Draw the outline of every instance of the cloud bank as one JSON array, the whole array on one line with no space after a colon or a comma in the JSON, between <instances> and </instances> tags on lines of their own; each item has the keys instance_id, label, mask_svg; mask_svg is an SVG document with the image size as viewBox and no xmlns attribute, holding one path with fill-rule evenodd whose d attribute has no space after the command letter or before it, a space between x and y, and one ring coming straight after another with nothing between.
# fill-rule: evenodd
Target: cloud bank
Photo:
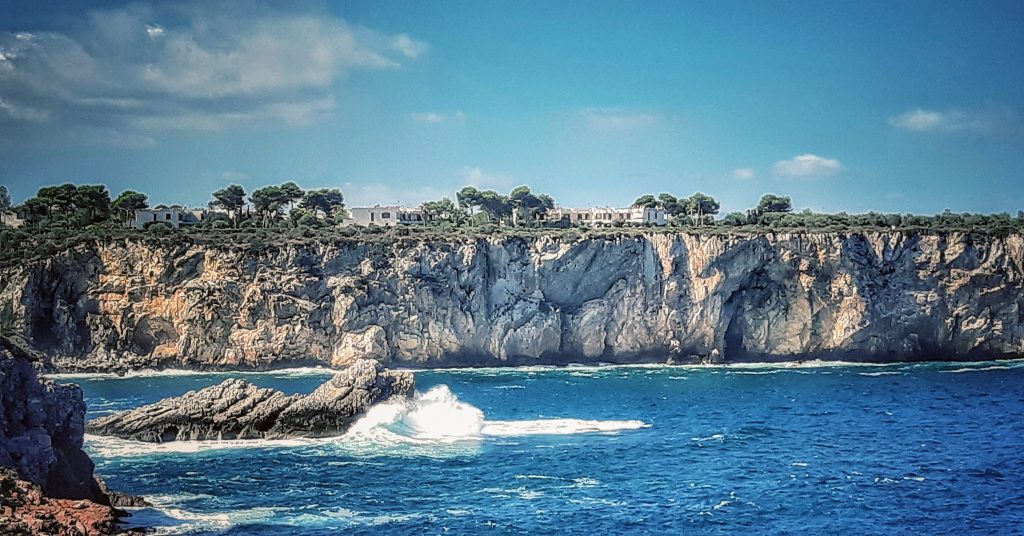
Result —
<instances>
[{"instance_id":1,"label":"cloud bank","mask_svg":"<svg viewBox=\"0 0 1024 536\"><path fill-rule=\"evenodd\" d=\"M26 128L50 125L67 130L132 139L150 139L162 131L190 129L215 130L262 122L306 125L337 107L339 84L354 70L391 70L426 53L428 45L404 34L386 35L330 15L273 12L241 7L158 7L154 4L93 12L67 32L0 32L0 135L16 133Z\"/></svg>"}]
</instances>

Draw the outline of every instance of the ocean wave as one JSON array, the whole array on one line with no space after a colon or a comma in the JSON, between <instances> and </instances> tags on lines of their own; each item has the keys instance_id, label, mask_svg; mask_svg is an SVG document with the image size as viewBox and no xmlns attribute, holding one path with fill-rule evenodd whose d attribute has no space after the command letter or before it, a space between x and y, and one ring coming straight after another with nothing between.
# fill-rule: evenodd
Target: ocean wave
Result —
<instances>
[{"instance_id":1,"label":"ocean wave","mask_svg":"<svg viewBox=\"0 0 1024 536\"><path fill-rule=\"evenodd\" d=\"M60 373L45 374L44 377L56 380L128 379L135 378L165 377L206 376L231 375L268 375L288 377L317 376L331 376L338 371L325 367L295 367L269 370L221 370L167 369L145 369L130 371L124 373L102 372Z\"/></svg>"},{"instance_id":2,"label":"ocean wave","mask_svg":"<svg viewBox=\"0 0 1024 536\"><path fill-rule=\"evenodd\" d=\"M276 448L311 448L360 456L400 455L447 456L475 453L480 442L490 437L505 437L602 433L606 434L645 428L651 425L639 420L592 420L568 418L527 420L487 420L480 409L459 399L446 385L438 385L409 399L374 405L341 436L330 438L263 439L206 441L175 441L164 443L148 443L104 436L85 435L86 447L102 458L118 458L168 454L190 454L218 450Z\"/></svg>"}]
</instances>

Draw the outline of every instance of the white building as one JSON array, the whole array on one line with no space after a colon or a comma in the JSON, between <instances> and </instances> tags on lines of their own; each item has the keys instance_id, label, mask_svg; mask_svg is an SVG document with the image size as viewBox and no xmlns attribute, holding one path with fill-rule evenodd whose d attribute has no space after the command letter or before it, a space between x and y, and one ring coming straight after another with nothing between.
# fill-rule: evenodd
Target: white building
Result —
<instances>
[{"instance_id":1,"label":"white building","mask_svg":"<svg viewBox=\"0 0 1024 536\"><path fill-rule=\"evenodd\" d=\"M377 205L373 207L357 207L346 209L349 217L349 223L365 226L392 226L400 224L409 224L413 225L426 223L427 219L423 211L417 208L402 207L397 205L389 206Z\"/></svg>"},{"instance_id":2,"label":"white building","mask_svg":"<svg viewBox=\"0 0 1024 536\"><path fill-rule=\"evenodd\" d=\"M184 207L174 206L162 208L153 208L139 209L135 210L134 218L131 223L131 227L138 229L142 229L148 224L162 222L176 228L176 229L183 225L195 225L199 223L204 219L205 211L201 209L189 209Z\"/></svg>"},{"instance_id":3,"label":"white building","mask_svg":"<svg viewBox=\"0 0 1024 536\"><path fill-rule=\"evenodd\" d=\"M546 222L553 223L566 220L572 225L581 224L595 226L610 226L618 223L624 225L656 225L660 226L667 225L668 221L666 212L662 209L642 207L621 208L601 207L584 208L580 209L572 208L555 207L542 216L541 220Z\"/></svg>"},{"instance_id":4,"label":"white building","mask_svg":"<svg viewBox=\"0 0 1024 536\"><path fill-rule=\"evenodd\" d=\"M0 212L0 222L4 225L12 228L16 228L21 227L24 223L24 219L20 218L16 213L10 212Z\"/></svg>"}]
</instances>

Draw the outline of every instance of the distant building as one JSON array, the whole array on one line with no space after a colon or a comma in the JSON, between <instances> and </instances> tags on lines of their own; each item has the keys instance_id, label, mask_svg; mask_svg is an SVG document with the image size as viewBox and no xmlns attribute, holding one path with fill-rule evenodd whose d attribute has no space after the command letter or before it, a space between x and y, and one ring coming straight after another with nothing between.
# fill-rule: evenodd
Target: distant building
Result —
<instances>
[{"instance_id":1,"label":"distant building","mask_svg":"<svg viewBox=\"0 0 1024 536\"><path fill-rule=\"evenodd\" d=\"M16 213L10 212L0 212L0 222L5 226L16 228L20 227L24 224L25 220L19 217Z\"/></svg>"},{"instance_id":2,"label":"distant building","mask_svg":"<svg viewBox=\"0 0 1024 536\"><path fill-rule=\"evenodd\" d=\"M154 208L139 209L135 210L134 217L131 223L131 227L138 229L145 228L146 225L158 222L167 224L177 229L181 226L195 225L199 223L204 219L206 211L201 209L193 209L177 206Z\"/></svg>"},{"instance_id":3,"label":"distant building","mask_svg":"<svg viewBox=\"0 0 1024 536\"><path fill-rule=\"evenodd\" d=\"M547 211L540 219L545 222L552 223L564 221L574 225L579 224L595 226L611 226L617 223L623 225L667 225L668 221L666 213L663 209L642 207L618 208L604 207L580 208L570 208L556 207Z\"/></svg>"},{"instance_id":4,"label":"distant building","mask_svg":"<svg viewBox=\"0 0 1024 536\"><path fill-rule=\"evenodd\" d=\"M413 225L426 223L427 218L421 209L397 206L385 206L377 205L373 207L355 207L346 209L349 217L348 223L366 226L392 226L400 224L409 224Z\"/></svg>"}]
</instances>

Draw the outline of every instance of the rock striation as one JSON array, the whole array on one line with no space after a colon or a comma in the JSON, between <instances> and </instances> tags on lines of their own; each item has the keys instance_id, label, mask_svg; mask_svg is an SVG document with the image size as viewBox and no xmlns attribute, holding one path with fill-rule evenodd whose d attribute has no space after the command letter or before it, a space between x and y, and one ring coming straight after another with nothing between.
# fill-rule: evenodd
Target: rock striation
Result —
<instances>
[{"instance_id":1,"label":"rock striation","mask_svg":"<svg viewBox=\"0 0 1024 536\"><path fill-rule=\"evenodd\" d=\"M220 384L162 400L153 404L103 417L89 422L86 429L91 433L147 442L165 442L178 440L267 439L332 436L344 433L355 419L372 405L397 397L410 396L414 388L412 373L387 370L374 360L357 360L308 395L287 395L271 388L261 388L239 379L229 379Z\"/></svg>"},{"instance_id":2,"label":"rock striation","mask_svg":"<svg viewBox=\"0 0 1024 536\"><path fill-rule=\"evenodd\" d=\"M147 368L257 369L314 364L341 367L360 358L375 358L388 365L423 367L516 365L541 363L838 359L871 361L998 358L1024 355L1024 239L975 233L883 232L797 232L732 235L681 233L558 236L453 238L447 242L398 239L393 243L358 241L271 245L267 247L153 244L127 239L93 244L0 272L0 308L9 310L15 328L62 371L116 371Z\"/></svg>"}]
</instances>

